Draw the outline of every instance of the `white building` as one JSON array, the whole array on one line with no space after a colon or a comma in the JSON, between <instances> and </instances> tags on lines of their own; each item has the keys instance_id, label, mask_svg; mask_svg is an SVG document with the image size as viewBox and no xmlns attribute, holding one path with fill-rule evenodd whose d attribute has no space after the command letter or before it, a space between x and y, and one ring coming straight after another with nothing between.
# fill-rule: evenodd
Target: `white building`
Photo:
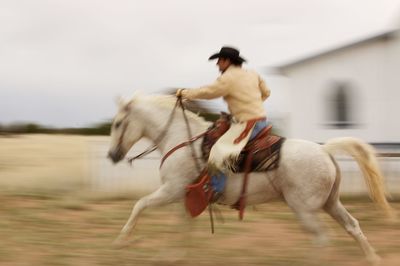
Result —
<instances>
[{"instance_id":1,"label":"white building","mask_svg":"<svg viewBox=\"0 0 400 266\"><path fill-rule=\"evenodd\" d=\"M358 137L370 143L385 144L400 144L400 121L396 115L400 115L400 31L394 30L385 32L350 44L293 62L278 66L279 72L289 78L289 101L290 115L285 118L285 135L289 137L306 139L318 142L323 142L333 137L348 136Z\"/></svg>"}]
</instances>

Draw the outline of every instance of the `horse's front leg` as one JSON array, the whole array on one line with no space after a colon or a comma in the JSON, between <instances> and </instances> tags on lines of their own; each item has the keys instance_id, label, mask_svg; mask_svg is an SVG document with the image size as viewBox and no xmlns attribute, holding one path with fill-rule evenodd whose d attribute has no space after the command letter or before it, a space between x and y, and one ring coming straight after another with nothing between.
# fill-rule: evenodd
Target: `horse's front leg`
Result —
<instances>
[{"instance_id":1,"label":"horse's front leg","mask_svg":"<svg viewBox=\"0 0 400 266\"><path fill-rule=\"evenodd\" d=\"M130 216L127 222L116 239L113 244L117 247L121 247L125 245L127 239L132 232L136 224L140 214L145 208L150 207L159 206L175 202L179 199L179 193L174 193L170 190L168 185L164 185L154 192L138 200L134 206Z\"/></svg>"}]
</instances>

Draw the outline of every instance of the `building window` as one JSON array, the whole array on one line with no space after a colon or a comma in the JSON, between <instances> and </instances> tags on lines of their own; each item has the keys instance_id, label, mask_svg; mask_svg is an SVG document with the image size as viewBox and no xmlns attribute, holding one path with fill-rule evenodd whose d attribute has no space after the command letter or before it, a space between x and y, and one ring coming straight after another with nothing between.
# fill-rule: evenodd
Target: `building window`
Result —
<instances>
[{"instance_id":1,"label":"building window","mask_svg":"<svg viewBox=\"0 0 400 266\"><path fill-rule=\"evenodd\" d=\"M333 82L329 89L327 106L328 114L327 125L335 128L340 129L353 128L355 125L354 110L355 108L353 98L354 91L350 83L341 81L343 82Z\"/></svg>"}]
</instances>

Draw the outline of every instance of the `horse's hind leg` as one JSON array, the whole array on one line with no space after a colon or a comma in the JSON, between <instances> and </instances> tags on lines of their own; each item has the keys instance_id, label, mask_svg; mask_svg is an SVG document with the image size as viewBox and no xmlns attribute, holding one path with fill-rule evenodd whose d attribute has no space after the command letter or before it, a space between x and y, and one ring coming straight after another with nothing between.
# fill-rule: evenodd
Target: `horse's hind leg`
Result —
<instances>
[{"instance_id":1,"label":"horse's hind leg","mask_svg":"<svg viewBox=\"0 0 400 266\"><path fill-rule=\"evenodd\" d=\"M360 228L359 223L355 218L351 216L338 199L332 204L330 204L324 207L325 211L331 215L340 225L344 227L347 232L358 242L364 252L366 256L368 261L374 265L378 264L381 258L377 255Z\"/></svg>"},{"instance_id":2,"label":"horse's hind leg","mask_svg":"<svg viewBox=\"0 0 400 266\"><path fill-rule=\"evenodd\" d=\"M133 230L140 214L145 208L150 207L163 205L174 202L176 199L167 191L165 186L161 186L158 190L138 200L134 206L130 216L128 220L117 238L114 242L114 245L118 246L122 246Z\"/></svg>"},{"instance_id":3,"label":"horse's hind leg","mask_svg":"<svg viewBox=\"0 0 400 266\"><path fill-rule=\"evenodd\" d=\"M323 228L317 215L315 212L307 211L298 211L294 210L305 230L311 233L315 236L314 243L318 246L325 246L328 241L328 237L326 235L324 228Z\"/></svg>"}]
</instances>

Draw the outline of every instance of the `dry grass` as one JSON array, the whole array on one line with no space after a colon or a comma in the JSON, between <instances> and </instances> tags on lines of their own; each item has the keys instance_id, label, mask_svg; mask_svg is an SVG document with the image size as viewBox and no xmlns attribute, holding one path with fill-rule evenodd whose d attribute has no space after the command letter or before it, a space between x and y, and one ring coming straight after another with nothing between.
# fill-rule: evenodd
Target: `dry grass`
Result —
<instances>
[{"instance_id":1,"label":"dry grass","mask_svg":"<svg viewBox=\"0 0 400 266\"><path fill-rule=\"evenodd\" d=\"M52 135L20 135L13 137L0 137L0 186L1 190L27 190L31 191L38 190L42 191L47 190L65 190L74 188L83 184L87 175L87 140L91 137Z\"/></svg>"}]
</instances>

